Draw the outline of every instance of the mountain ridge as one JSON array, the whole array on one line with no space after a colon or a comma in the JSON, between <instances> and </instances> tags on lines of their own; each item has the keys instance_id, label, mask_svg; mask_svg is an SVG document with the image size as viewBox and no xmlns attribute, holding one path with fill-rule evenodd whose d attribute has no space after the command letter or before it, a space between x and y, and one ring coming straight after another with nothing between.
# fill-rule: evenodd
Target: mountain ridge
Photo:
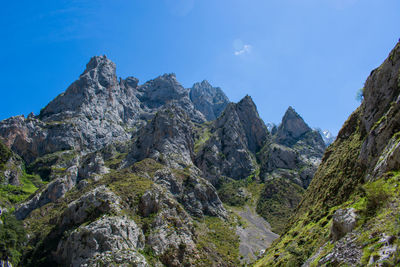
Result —
<instances>
[{"instance_id":1,"label":"mountain ridge","mask_svg":"<svg viewBox=\"0 0 400 267\"><path fill-rule=\"evenodd\" d=\"M8 165L5 170L0 170L6 184L0 187L0 205L16 209L13 213L29 234L27 250L18 252L23 256L13 258L26 266L50 266L67 262L73 266L92 265L98 261L106 265L118 259L134 265L203 266L233 266L250 263L255 260L260 248L266 248L276 236L256 212L272 198L268 189L270 183L287 183L298 191L288 208L284 198L279 200L278 206L267 212L258 212L265 218L277 219L273 223L282 224L286 215L273 213L282 206L290 213L309 182L322 155L320 150L325 148L321 141L299 116L306 130L299 136L292 137L291 147L276 142L278 133L271 134L260 117L253 99L247 95L237 103L231 103L220 88L211 86L206 80L187 90L178 82L174 74L164 74L142 84L132 76L117 80L115 63L104 56L92 57L80 77L43 109L39 115L17 116L0 122L0 141L5 143L5 161ZM272 158L281 159L288 156L296 164L292 165L267 164ZM249 236L256 238L260 233L267 242L249 242ZM14 192L24 192L16 202ZM282 188L278 186L277 196L281 196ZM127 229L132 229L132 235L125 235ZM244 228L244 222L250 223L252 227ZM128 244L120 241L129 238ZM100 244L92 248L91 243ZM246 255L240 255L241 251L246 251Z\"/></svg>"}]
</instances>

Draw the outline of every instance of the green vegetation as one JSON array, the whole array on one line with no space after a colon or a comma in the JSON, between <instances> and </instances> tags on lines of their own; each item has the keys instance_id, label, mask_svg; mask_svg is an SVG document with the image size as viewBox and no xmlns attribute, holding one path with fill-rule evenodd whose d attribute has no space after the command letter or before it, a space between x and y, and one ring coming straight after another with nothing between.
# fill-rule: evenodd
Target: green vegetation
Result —
<instances>
[{"instance_id":1,"label":"green vegetation","mask_svg":"<svg viewBox=\"0 0 400 267\"><path fill-rule=\"evenodd\" d=\"M11 262L16 267L20 261L24 244L27 239L25 230L22 222L17 220L13 214L9 213L3 213L0 218L0 259Z\"/></svg>"},{"instance_id":2,"label":"green vegetation","mask_svg":"<svg viewBox=\"0 0 400 267\"><path fill-rule=\"evenodd\" d=\"M349 200L340 205L331 208L325 216L316 221L310 219L309 213L304 214L293 223L288 231L278 240L273 245L266 257L257 263L256 266L268 266L272 264L275 266L295 266L300 265L307 259L316 252L316 248L323 247L318 256L310 266L318 266L318 261L332 251L334 244L330 242L330 228L332 221L332 215L336 210L346 208L355 208L360 217L355 232L360 233L356 242L359 246L363 248L362 265L367 265L372 255L376 260L380 258L378 251L384 246L386 241L382 241L382 236L387 236L393 243L392 245L400 246L400 191L397 189L400 184L400 172L391 172L372 182L367 183L359 187L351 196ZM400 255L395 255L386 261L386 266L397 266L400 262Z\"/></svg>"},{"instance_id":3,"label":"green vegetation","mask_svg":"<svg viewBox=\"0 0 400 267\"><path fill-rule=\"evenodd\" d=\"M333 144L327 148L321 164L314 177L298 208L283 231L281 237L276 240L267 252L267 256L259 261L255 266L299 266L319 248L328 242L330 233L331 217L336 210L351 199L361 199L354 196L353 192L361 192L357 190L363 182L365 168L360 162L358 158L362 143L364 138L360 118L361 110L359 107L350 117L344 125L338 136L337 140Z\"/></svg>"},{"instance_id":4,"label":"green vegetation","mask_svg":"<svg viewBox=\"0 0 400 267\"><path fill-rule=\"evenodd\" d=\"M206 123L202 125L196 125L196 134L194 148L194 152L197 153L198 153L203 145L208 141L211 136L210 126L209 123Z\"/></svg>"},{"instance_id":5,"label":"green vegetation","mask_svg":"<svg viewBox=\"0 0 400 267\"><path fill-rule=\"evenodd\" d=\"M72 161L78 154L74 151L60 151L55 153L47 154L37 159L27 167L28 173L37 174L45 181L50 181L53 176L58 175L62 175L66 172L66 167L70 161Z\"/></svg>"},{"instance_id":6,"label":"green vegetation","mask_svg":"<svg viewBox=\"0 0 400 267\"><path fill-rule=\"evenodd\" d=\"M282 232L290 217L300 201L305 190L300 186L285 178L276 178L265 181L264 189L257 203L256 211L270 223L272 231L278 234Z\"/></svg>"},{"instance_id":7,"label":"green vegetation","mask_svg":"<svg viewBox=\"0 0 400 267\"><path fill-rule=\"evenodd\" d=\"M15 204L21 202L25 200L32 194L43 184L39 176L35 175L31 175L24 173L20 178L21 186L7 185L0 185L0 203L4 203Z\"/></svg>"},{"instance_id":8,"label":"green vegetation","mask_svg":"<svg viewBox=\"0 0 400 267\"><path fill-rule=\"evenodd\" d=\"M218 194L222 202L223 202L231 206L242 206L246 204L250 197L246 192L244 188L246 182L242 181L236 181L232 179L227 178L228 180L221 185L218 190Z\"/></svg>"},{"instance_id":9,"label":"green vegetation","mask_svg":"<svg viewBox=\"0 0 400 267\"><path fill-rule=\"evenodd\" d=\"M217 190L221 201L230 206L234 206L238 207L246 205L255 206L260 196L263 186L263 184L258 181L259 169L254 174L242 180L235 180L225 177L225 179L221 178L220 184Z\"/></svg>"},{"instance_id":10,"label":"green vegetation","mask_svg":"<svg viewBox=\"0 0 400 267\"><path fill-rule=\"evenodd\" d=\"M198 234L198 238L197 247L201 253L199 258L195 264L197 266L213 266L218 265L218 258L222 259L225 266L240 266L239 257L239 237L236 235L235 228L218 217L206 217L195 224L197 225L196 231Z\"/></svg>"},{"instance_id":11,"label":"green vegetation","mask_svg":"<svg viewBox=\"0 0 400 267\"><path fill-rule=\"evenodd\" d=\"M12 152L8 149L9 148L5 145L0 141L0 171L4 170L5 165L7 161L8 161L12 154Z\"/></svg>"},{"instance_id":12,"label":"green vegetation","mask_svg":"<svg viewBox=\"0 0 400 267\"><path fill-rule=\"evenodd\" d=\"M122 170L112 171L104 176L102 183L106 184L111 190L121 197L124 202L131 206L129 208L136 208L139 202L140 198L145 192L151 188L153 182L147 178L138 175L130 172L126 169Z\"/></svg>"},{"instance_id":13,"label":"green vegetation","mask_svg":"<svg viewBox=\"0 0 400 267\"><path fill-rule=\"evenodd\" d=\"M128 153L117 153L115 156L106 161L105 160L105 165L110 168L113 169L118 169L124 159L126 158L127 154Z\"/></svg>"}]
</instances>

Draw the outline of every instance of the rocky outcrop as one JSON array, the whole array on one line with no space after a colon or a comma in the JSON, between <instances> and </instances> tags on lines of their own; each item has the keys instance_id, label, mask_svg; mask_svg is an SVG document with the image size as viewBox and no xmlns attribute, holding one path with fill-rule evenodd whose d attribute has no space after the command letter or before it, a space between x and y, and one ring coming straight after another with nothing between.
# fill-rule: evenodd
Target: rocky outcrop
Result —
<instances>
[{"instance_id":1,"label":"rocky outcrop","mask_svg":"<svg viewBox=\"0 0 400 267\"><path fill-rule=\"evenodd\" d=\"M357 234L349 234L342 239L335 243L334 247L331 253L321 258L318 262L319 265L331 264L338 265L346 265L355 266L359 265L362 255L362 251L361 247L357 242Z\"/></svg>"},{"instance_id":2,"label":"rocky outcrop","mask_svg":"<svg viewBox=\"0 0 400 267\"><path fill-rule=\"evenodd\" d=\"M398 159L395 155L399 153L396 146L399 138L396 133L400 132L400 46L398 43L383 64L372 72L365 84L363 92L364 98L362 105L363 114L361 119L365 127L364 131L368 134L362 145L360 158L364 164L369 166L369 171L376 169L375 173L393 170L398 166Z\"/></svg>"},{"instance_id":3,"label":"rocky outcrop","mask_svg":"<svg viewBox=\"0 0 400 267\"><path fill-rule=\"evenodd\" d=\"M204 215L213 216L217 216L223 218L227 218L227 213L221 202L215 189L208 181L193 174L180 174L181 178L174 174L169 169L162 169L164 170L157 171L154 178L156 183L165 186L185 208L191 215L198 217L203 217Z\"/></svg>"},{"instance_id":4,"label":"rocky outcrop","mask_svg":"<svg viewBox=\"0 0 400 267\"><path fill-rule=\"evenodd\" d=\"M356 213L354 208L350 208L348 209L340 209L336 211L333 215L333 217L331 229L331 235L333 240L336 241L338 240L350 232L355 228L358 217Z\"/></svg>"},{"instance_id":5,"label":"rocky outcrop","mask_svg":"<svg viewBox=\"0 0 400 267\"><path fill-rule=\"evenodd\" d=\"M152 190L145 193L142 197L139 205L141 214L145 217L153 217L150 224L146 226L148 233L146 240L146 245L151 248L154 254L160 257L162 262L169 266L180 266L185 262L192 261L194 254L198 253L195 245L194 234L195 231L191 217L189 215L172 196L171 194L164 191L159 186L155 186Z\"/></svg>"},{"instance_id":6,"label":"rocky outcrop","mask_svg":"<svg viewBox=\"0 0 400 267\"><path fill-rule=\"evenodd\" d=\"M66 240L59 241L57 252L59 263L65 264L69 266L82 266L86 264L89 266L98 266L99 263L105 264L109 263L110 259L114 258L124 264L128 264L132 266L148 266L145 258L137 250L144 248L144 237L142 231L133 220L121 216L109 217L105 216L94 222L86 226L82 226L73 231ZM125 251L130 253L123 253Z\"/></svg>"},{"instance_id":7,"label":"rocky outcrop","mask_svg":"<svg viewBox=\"0 0 400 267\"><path fill-rule=\"evenodd\" d=\"M30 212L47 204L47 203L54 202L65 195L65 193L72 189L76 185L78 172L78 168L76 166L72 166L66 170L65 175L61 176L50 183L42 190L34 195L26 202L21 204L16 208L15 213L16 218L20 220L25 219L30 213Z\"/></svg>"},{"instance_id":8,"label":"rocky outcrop","mask_svg":"<svg viewBox=\"0 0 400 267\"><path fill-rule=\"evenodd\" d=\"M292 146L305 134L311 130L310 128L304 121L296 111L290 106L287 110L282 120L282 122L279 126L275 138L276 142L288 146Z\"/></svg>"},{"instance_id":9,"label":"rocky outcrop","mask_svg":"<svg viewBox=\"0 0 400 267\"><path fill-rule=\"evenodd\" d=\"M286 112L280 124L274 137L275 142L289 147L293 147L301 145L306 146L310 146L319 153L321 157L325 149L325 144L322 138L318 132L313 130L309 127L298 113L291 107L289 107Z\"/></svg>"},{"instance_id":10,"label":"rocky outcrop","mask_svg":"<svg viewBox=\"0 0 400 267\"><path fill-rule=\"evenodd\" d=\"M293 108L289 107L284 116L281 123L276 132L272 137L272 141L264 146L258 156L261 163L261 177L265 179L273 177L284 177L306 189L309 185L322 157L325 147L324 141L318 132L311 129Z\"/></svg>"},{"instance_id":11,"label":"rocky outcrop","mask_svg":"<svg viewBox=\"0 0 400 267\"><path fill-rule=\"evenodd\" d=\"M138 80L133 77L118 80L116 74L116 65L105 56L96 56L91 59L87 65L85 70L78 79L69 86L66 91L58 96L43 109L38 116L30 115L27 119L23 116L17 116L0 122L0 139L4 140L6 145L22 157L26 162L30 163L40 156L62 150L73 150L86 153L100 149L109 143L126 141L163 107L172 104L184 110L192 121L200 123L207 121L204 114L195 107L189 96L189 91L179 84L174 74L166 74L149 81L142 85L138 85ZM219 113L224 107L216 99L212 104ZM206 88L199 88L196 92L201 95L205 95L209 93ZM223 98L223 93L218 91L213 98Z\"/></svg>"},{"instance_id":12,"label":"rocky outcrop","mask_svg":"<svg viewBox=\"0 0 400 267\"><path fill-rule=\"evenodd\" d=\"M267 140L269 136L268 130L259 116L255 104L248 95L236 104L230 103L223 113L213 124L211 130L212 135L205 143L202 148L196 156L196 165L204 172L206 176L213 184L218 183L219 176L226 176L235 179L242 179L250 175L256 170L257 166L254 153L258 152Z\"/></svg>"},{"instance_id":13,"label":"rocky outcrop","mask_svg":"<svg viewBox=\"0 0 400 267\"><path fill-rule=\"evenodd\" d=\"M61 217L61 221L60 226L64 227L74 225L79 225L87 221L92 220L103 214L109 213L109 214L113 213L116 214L120 212L121 199L108 189L104 186L100 186L89 192L84 195L78 199L68 204L67 209L63 213Z\"/></svg>"},{"instance_id":14,"label":"rocky outcrop","mask_svg":"<svg viewBox=\"0 0 400 267\"><path fill-rule=\"evenodd\" d=\"M23 116L15 116L0 122L0 137L9 148L24 159L28 163L33 162L36 158L46 154L64 150L73 150L80 151L81 149L79 142L75 141L80 139L79 129L73 122L48 122L46 123L35 118L26 118Z\"/></svg>"},{"instance_id":15,"label":"rocky outcrop","mask_svg":"<svg viewBox=\"0 0 400 267\"><path fill-rule=\"evenodd\" d=\"M189 91L185 89L182 85L177 82L175 74L165 74L160 76L153 80L147 82L141 86L139 86L135 96L140 100L142 104L141 106L145 112L149 112L151 113L158 110L160 108L169 103L173 103L177 106L185 110L189 115L192 120L200 123L205 121L204 115L199 111L195 108L189 97Z\"/></svg>"},{"instance_id":16,"label":"rocky outcrop","mask_svg":"<svg viewBox=\"0 0 400 267\"><path fill-rule=\"evenodd\" d=\"M164 163L174 168L182 168L193 165L194 151L193 153L194 143L192 130L193 126L185 111L175 105L171 105L164 108L157 113L150 123L149 123L140 131L136 140L134 143L128 156L129 163L141 160L145 158L152 158L162 163Z\"/></svg>"},{"instance_id":17,"label":"rocky outcrop","mask_svg":"<svg viewBox=\"0 0 400 267\"><path fill-rule=\"evenodd\" d=\"M20 179L23 174L23 164L22 160L0 141L0 185L12 185L16 186L21 185Z\"/></svg>"},{"instance_id":18,"label":"rocky outcrop","mask_svg":"<svg viewBox=\"0 0 400 267\"><path fill-rule=\"evenodd\" d=\"M189 93L190 99L193 103L195 108L201 112L209 122L210 121L214 120L220 116L230 101L222 90L218 87L213 87L205 80L200 83L195 83L191 89Z\"/></svg>"}]
</instances>

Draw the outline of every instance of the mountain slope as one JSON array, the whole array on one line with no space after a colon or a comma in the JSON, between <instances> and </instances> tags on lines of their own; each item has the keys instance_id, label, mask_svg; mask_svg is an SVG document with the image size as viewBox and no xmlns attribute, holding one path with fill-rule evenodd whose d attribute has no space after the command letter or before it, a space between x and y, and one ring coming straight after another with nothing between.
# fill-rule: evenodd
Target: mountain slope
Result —
<instances>
[{"instance_id":1,"label":"mountain slope","mask_svg":"<svg viewBox=\"0 0 400 267\"><path fill-rule=\"evenodd\" d=\"M381 66L372 72L365 83L363 103L349 118L340 131L336 140L326 151L321 164L302 201L287 227L285 232L266 253L264 258L258 262L255 266L277 266L298 265L310 266L331 265L335 266L348 265L397 266L400 262L399 239L400 235L399 216L400 195L397 189L400 180L399 143L400 119L399 115L400 101L400 43L398 43Z\"/></svg>"},{"instance_id":2,"label":"mountain slope","mask_svg":"<svg viewBox=\"0 0 400 267\"><path fill-rule=\"evenodd\" d=\"M325 145L319 133L311 129L297 112L290 106L283 116L282 121L278 128L272 137L260 151L257 155L260 165L260 177L265 183L264 187L257 204L257 212L265 218L271 225L274 232L281 233L290 216L299 203L304 192L310 183L315 172L319 164L325 148Z\"/></svg>"},{"instance_id":3,"label":"mountain slope","mask_svg":"<svg viewBox=\"0 0 400 267\"><path fill-rule=\"evenodd\" d=\"M5 233L20 233L23 246L8 246L1 258L25 266L56 266L60 265L81 266L124 264L143 266L236 266L254 261L260 250L264 250L277 235L271 232L269 224L255 212L260 199L270 199L293 210L314 171L312 167L319 162L319 140L296 112L290 108L286 117L295 116L295 120L284 124L294 131L298 124L304 128L291 144L278 144L266 128L251 97L247 96L237 103L230 103L220 88L214 87L205 81L187 89L180 85L174 74L165 74L140 85L136 78L117 79L115 64L103 56L92 58L79 78L43 109L39 115L17 116L0 122L0 139L6 144L0 146L0 206L14 211L1 216L5 226L10 222L15 227ZM295 165L283 165L278 161L287 150L294 157ZM299 195L283 196L282 184L299 191ZM273 197L274 187L269 187L272 183L279 189ZM5 228L0 223L0 233Z\"/></svg>"}]
</instances>

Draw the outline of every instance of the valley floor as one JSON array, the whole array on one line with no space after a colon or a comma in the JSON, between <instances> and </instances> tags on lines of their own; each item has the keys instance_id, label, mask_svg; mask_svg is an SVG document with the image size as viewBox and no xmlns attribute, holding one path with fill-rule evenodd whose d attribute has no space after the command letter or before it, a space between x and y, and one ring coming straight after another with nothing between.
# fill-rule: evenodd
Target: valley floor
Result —
<instances>
[{"instance_id":1,"label":"valley floor","mask_svg":"<svg viewBox=\"0 0 400 267\"><path fill-rule=\"evenodd\" d=\"M236 232L240 239L240 244L239 248L241 257L241 262L244 264L248 264L254 262L260 254L260 251L264 251L275 239L280 236L272 232L269 223L265 219L258 215L253 207L246 206L241 208L233 207L230 210L238 216L240 217L240 226L238 226Z\"/></svg>"}]
</instances>

